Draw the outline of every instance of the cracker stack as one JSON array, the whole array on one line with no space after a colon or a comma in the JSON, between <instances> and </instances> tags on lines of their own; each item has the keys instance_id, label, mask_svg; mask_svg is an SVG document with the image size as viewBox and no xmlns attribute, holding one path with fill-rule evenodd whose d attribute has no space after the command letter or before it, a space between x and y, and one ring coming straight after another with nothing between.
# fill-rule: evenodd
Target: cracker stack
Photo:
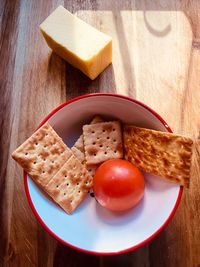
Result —
<instances>
[{"instance_id":1,"label":"cracker stack","mask_svg":"<svg viewBox=\"0 0 200 267\"><path fill-rule=\"evenodd\" d=\"M84 164L85 168L87 169L91 176L94 176L96 170L99 165L97 164L86 164L85 156L85 152L84 143L83 134L82 134L75 143L74 145L71 149L75 156L79 159L82 164ZM95 124L101 122L103 122L103 119L98 115L96 115L90 123L91 124Z\"/></svg>"},{"instance_id":2,"label":"cracker stack","mask_svg":"<svg viewBox=\"0 0 200 267\"><path fill-rule=\"evenodd\" d=\"M190 167L191 163L192 149L193 141L189 138L178 135L165 132L161 132L153 130L127 125L124 128L123 134L124 140L125 158L131 162L136 166L141 169L145 171L168 179L169 181L177 183L184 186L189 187Z\"/></svg>"},{"instance_id":3,"label":"cracker stack","mask_svg":"<svg viewBox=\"0 0 200 267\"><path fill-rule=\"evenodd\" d=\"M48 123L45 123L42 127L37 130L34 134L12 153L12 157L19 163L34 181L58 204L69 214L73 212L82 201L92 186L92 181L90 176L85 168L73 154L71 150L66 146L62 140Z\"/></svg>"}]
</instances>

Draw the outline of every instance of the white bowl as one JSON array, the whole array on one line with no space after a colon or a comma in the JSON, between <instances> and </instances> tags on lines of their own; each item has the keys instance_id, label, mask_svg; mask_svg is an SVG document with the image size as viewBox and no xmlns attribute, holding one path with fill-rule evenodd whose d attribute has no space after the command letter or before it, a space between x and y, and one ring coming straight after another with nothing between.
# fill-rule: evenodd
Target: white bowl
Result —
<instances>
[{"instance_id":1,"label":"white bowl","mask_svg":"<svg viewBox=\"0 0 200 267\"><path fill-rule=\"evenodd\" d=\"M146 184L144 199L134 208L125 212L112 212L105 209L98 204L89 194L85 200L72 215L68 215L60 208L44 195L31 179L25 173L24 178L26 192L29 203L34 213L39 221L46 230L59 241L64 244L87 253L105 255L118 254L133 250L145 244L157 235L167 224L172 217L176 210L180 201L182 193L182 187L170 183L150 174L144 173ZM118 119L125 123L136 125L163 131L171 131L169 127L157 113L145 105L133 99L124 96L112 94L91 94L78 97L63 104L51 112L43 121L40 125L48 121L68 146L72 146L75 141L81 133L83 125L91 120L94 115L98 114L104 116L109 119Z\"/></svg>"}]
</instances>

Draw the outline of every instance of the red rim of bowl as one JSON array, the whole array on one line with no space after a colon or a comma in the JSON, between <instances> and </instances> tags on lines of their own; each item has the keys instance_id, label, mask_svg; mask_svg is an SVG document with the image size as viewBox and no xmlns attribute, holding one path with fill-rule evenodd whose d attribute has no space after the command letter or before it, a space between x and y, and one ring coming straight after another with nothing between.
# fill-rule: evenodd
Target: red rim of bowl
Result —
<instances>
[{"instance_id":1,"label":"red rim of bowl","mask_svg":"<svg viewBox=\"0 0 200 267\"><path fill-rule=\"evenodd\" d=\"M175 204L171 212L166 220L160 227L157 231L156 231L150 236L138 244L129 248L115 252L104 252L92 251L77 247L65 241L56 235L55 233L51 231L42 219L38 213L32 201L29 190L28 183L27 174L28 173L24 172L24 183L26 195L30 206L34 214L44 229L58 241L66 246L70 247L79 251L82 252L95 255L99 255L103 256L110 255L115 255L124 253L132 251L146 244L159 234L167 225L172 218L175 213L175 212L179 205L181 198L183 190L183 186L180 186L179 193ZM130 97L118 94L104 93L91 93L93 94L88 94L79 96L63 103L49 113L43 121L39 124L38 128L42 126L48 119L54 115L54 114L65 106L78 100L85 98L97 96L109 96L121 98L128 100L137 104L145 108L146 109L156 117L164 125L167 130L167 131L172 132L171 128L168 125L159 114L158 114L152 109L143 103Z\"/></svg>"}]
</instances>

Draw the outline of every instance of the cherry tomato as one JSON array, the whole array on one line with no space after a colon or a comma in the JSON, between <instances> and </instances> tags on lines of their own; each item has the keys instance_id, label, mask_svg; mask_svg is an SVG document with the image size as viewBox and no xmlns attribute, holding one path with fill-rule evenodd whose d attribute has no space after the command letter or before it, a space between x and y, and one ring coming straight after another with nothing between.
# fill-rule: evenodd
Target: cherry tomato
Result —
<instances>
[{"instance_id":1,"label":"cherry tomato","mask_svg":"<svg viewBox=\"0 0 200 267\"><path fill-rule=\"evenodd\" d=\"M144 182L144 177L137 167L136 167L129 162L125 160L119 159L111 159L101 164L96 171L93 182L93 188L95 197L100 205L110 210L119 211L126 210L136 205L142 198L144 194L145 183Z\"/></svg>"}]
</instances>

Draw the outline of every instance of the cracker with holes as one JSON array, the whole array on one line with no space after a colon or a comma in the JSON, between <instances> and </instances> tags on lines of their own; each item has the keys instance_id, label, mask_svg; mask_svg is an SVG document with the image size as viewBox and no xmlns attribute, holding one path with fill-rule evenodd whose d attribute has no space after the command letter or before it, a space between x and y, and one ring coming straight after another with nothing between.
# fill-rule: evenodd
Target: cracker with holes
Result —
<instances>
[{"instance_id":1,"label":"cracker with holes","mask_svg":"<svg viewBox=\"0 0 200 267\"><path fill-rule=\"evenodd\" d=\"M109 122L104 122L98 123L91 125L84 125L83 128L83 135L85 150L85 155L86 163L87 165L94 164L98 164L112 158L122 158L123 156L122 136L121 131L121 126L119 121L113 121Z\"/></svg>"},{"instance_id":2,"label":"cracker with holes","mask_svg":"<svg viewBox=\"0 0 200 267\"><path fill-rule=\"evenodd\" d=\"M177 183L184 186L189 187L190 167L191 163L192 149L193 142L190 138L179 135L142 128L126 125L123 132L124 140L125 158L131 162L136 166L141 169L145 171L168 179L169 181Z\"/></svg>"},{"instance_id":3,"label":"cracker with holes","mask_svg":"<svg viewBox=\"0 0 200 267\"><path fill-rule=\"evenodd\" d=\"M92 178L88 173L86 169L74 155L62 166L62 167L59 171L47 185L46 188L47 193L53 198L55 202L59 204L68 214L71 214L79 205L81 203L92 186Z\"/></svg>"},{"instance_id":4,"label":"cracker with holes","mask_svg":"<svg viewBox=\"0 0 200 267\"><path fill-rule=\"evenodd\" d=\"M12 157L19 163L34 181L38 184L44 189L46 185L58 171L62 166L73 154L69 148L68 148L50 125L49 123L46 123L40 128L29 138L20 146L12 153Z\"/></svg>"},{"instance_id":5,"label":"cracker with holes","mask_svg":"<svg viewBox=\"0 0 200 267\"><path fill-rule=\"evenodd\" d=\"M85 166L88 171L89 171L90 175L94 176L96 170L98 166L99 165L94 164L88 165L85 164L85 159L84 144L83 135L81 135L75 143L73 147L71 149L74 154ZM95 124L103 121L102 117L101 117L98 115L96 115L92 120L90 123L91 124Z\"/></svg>"}]
</instances>

